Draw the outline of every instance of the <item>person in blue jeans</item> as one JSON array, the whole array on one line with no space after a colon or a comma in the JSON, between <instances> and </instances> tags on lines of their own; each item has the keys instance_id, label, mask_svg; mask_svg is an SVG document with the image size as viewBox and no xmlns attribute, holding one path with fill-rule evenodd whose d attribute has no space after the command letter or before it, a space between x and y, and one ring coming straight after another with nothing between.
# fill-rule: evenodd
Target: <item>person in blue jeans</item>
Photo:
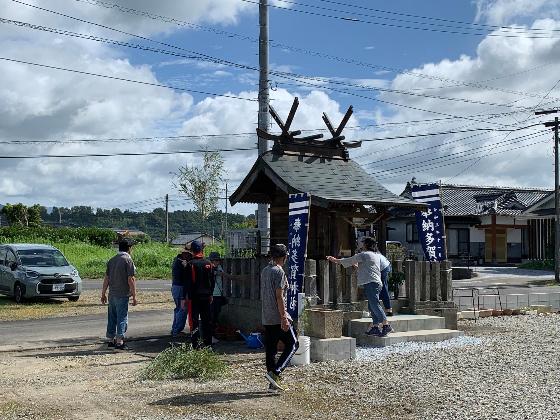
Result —
<instances>
[{"instance_id":1,"label":"person in blue jeans","mask_svg":"<svg viewBox=\"0 0 560 420\"><path fill-rule=\"evenodd\" d=\"M129 349L124 342L128 324L128 307L130 298L132 298L132 306L137 305L136 290L135 266L131 256L133 241L128 239L124 239L119 242L119 252L107 262L106 272L102 288L101 297L101 303L104 304L108 303L108 319L107 323L106 336L109 341L107 347L123 350ZM109 289L109 297L107 300L107 289Z\"/></svg>"},{"instance_id":2,"label":"person in blue jeans","mask_svg":"<svg viewBox=\"0 0 560 420\"><path fill-rule=\"evenodd\" d=\"M381 306L379 299L383 286L381 278L380 259L380 255L378 252L377 244L372 238L366 237L362 243L363 251L351 257L339 259L328 255L327 260L337 264L341 264L346 268L357 265L357 274L358 286L363 286L368 300L368 306L372 318L373 324L365 334L382 337L393 331Z\"/></svg>"},{"instance_id":3,"label":"person in blue jeans","mask_svg":"<svg viewBox=\"0 0 560 420\"><path fill-rule=\"evenodd\" d=\"M185 290L187 278L186 268L188 263L192 258L192 254L187 244L180 254L175 257L172 264L172 284L171 293L175 304L173 320L171 331L171 335L175 337L183 333L184 328L185 328L188 315L188 310L183 303L186 294Z\"/></svg>"},{"instance_id":4,"label":"person in blue jeans","mask_svg":"<svg viewBox=\"0 0 560 420\"><path fill-rule=\"evenodd\" d=\"M393 314L391 301L389 293L388 284L388 278L392 270L391 263L383 254L379 253L380 257L380 262L381 278L383 287L380 294L380 298L385 308L387 316L392 316Z\"/></svg>"}]
</instances>

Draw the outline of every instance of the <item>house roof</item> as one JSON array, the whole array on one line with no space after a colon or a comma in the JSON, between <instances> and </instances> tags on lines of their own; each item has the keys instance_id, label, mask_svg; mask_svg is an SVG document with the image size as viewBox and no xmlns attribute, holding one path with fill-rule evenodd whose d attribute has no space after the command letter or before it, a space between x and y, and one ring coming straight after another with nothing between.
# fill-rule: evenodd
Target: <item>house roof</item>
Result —
<instances>
[{"instance_id":1,"label":"house roof","mask_svg":"<svg viewBox=\"0 0 560 420\"><path fill-rule=\"evenodd\" d=\"M269 151L260 156L249 173L235 192L229 197L232 205L239 202L254 203L271 203L274 186L289 194L306 192L310 194L314 205L326 207L331 203L348 204L379 205L413 207L417 208L424 206L407 198L401 197L389 191L359 165L350 159L312 155L306 155L286 152L280 155Z\"/></svg>"},{"instance_id":2,"label":"house roof","mask_svg":"<svg viewBox=\"0 0 560 420\"><path fill-rule=\"evenodd\" d=\"M174 245L183 245L191 242L195 240L206 239L211 239L209 240L215 239L217 239L210 234L209 234L198 232L193 232L195 233L184 234L180 234L176 237L172 239L171 244Z\"/></svg>"},{"instance_id":3,"label":"house roof","mask_svg":"<svg viewBox=\"0 0 560 420\"><path fill-rule=\"evenodd\" d=\"M479 216L488 214L492 214L514 216L520 215L524 211L550 194L551 190L536 188L502 187L491 186L442 184L440 188L442 204L445 208L445 216ZM407 184L403 196L411 197L410 190L410 184Z\"/></svg>"}]
</instances>

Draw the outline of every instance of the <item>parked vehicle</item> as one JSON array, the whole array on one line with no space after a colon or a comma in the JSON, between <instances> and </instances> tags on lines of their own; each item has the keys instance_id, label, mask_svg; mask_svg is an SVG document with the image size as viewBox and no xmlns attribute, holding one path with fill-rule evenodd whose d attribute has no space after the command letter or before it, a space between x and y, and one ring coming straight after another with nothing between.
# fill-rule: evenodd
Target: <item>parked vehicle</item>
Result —
<instances>
[{"instance_id":1,"label":"parked vehicle","mask_svg":"<svg viewBox=\"0 0 560 420\"><path fill-rule=\"evenodd\" d=\"M0 246L0 293L14 297L17 303L21 303L25 298L67 298L71 301L78 301L82 288L82 281L76 268L70 264L59 250L49 245L31 244L9 244Z\"/></svg>"}]
</instances>

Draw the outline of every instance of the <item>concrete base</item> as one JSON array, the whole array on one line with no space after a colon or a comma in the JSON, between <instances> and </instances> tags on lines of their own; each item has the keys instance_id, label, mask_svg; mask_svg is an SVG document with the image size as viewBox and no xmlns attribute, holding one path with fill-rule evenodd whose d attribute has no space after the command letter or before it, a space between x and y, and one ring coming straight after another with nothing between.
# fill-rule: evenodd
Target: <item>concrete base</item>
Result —
<instances>
[{"instance_id":1,"label":"concrete base","mask_svg":"<svg viewBox=\"0 0 560 420\"><path fill-rule=\"evenodd\" d=\"M422 330L399 332L391 333L384 337L378 337L362 334L357 337L357 342L359 346L378 347L384 347L403 342L439 342L464 335L462 331L443 329L434 329L432 330Z\"/></svg>"},{"instance_id":2,"label":"concrete base","mask_svg":"<svg viewBox=\"0 0 560 420\"><path fill-rule=\"evenodd\" d=\"M351 337L343 337L337 338L331 338L325 339L311 338L311 360L320 362L330 360L342 361L355 358L356 352L356 339Z\"/></svg>"}]
</instances>

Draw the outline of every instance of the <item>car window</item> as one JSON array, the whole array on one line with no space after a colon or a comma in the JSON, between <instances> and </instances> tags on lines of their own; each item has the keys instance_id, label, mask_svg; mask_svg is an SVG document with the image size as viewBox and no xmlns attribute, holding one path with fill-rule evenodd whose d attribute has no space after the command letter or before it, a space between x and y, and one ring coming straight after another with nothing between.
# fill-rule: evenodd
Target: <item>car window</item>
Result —
<instances>
[{"instance_id":1,"label":"car window","mask_svg":"<svg viewBox=\"0 0 560 420\"><path fill-rule=\"evenodd\" d=\"M5 264L6 250L7 249L3 247L1 248L0 249L0 266L6 265Z\"/></svg>"},{"instance_id":2,"label":"car window","mask_svg":"<svg viewBox=\"0 0 560 420\"><path fill-rule=\"evenodd\" d=\"M53 249L26 249L24 250L18 250L18 254L23 266L40 266L57 267L70 265L60 251Z\"/></svg>"},{"instance_id":3,"label":"car window","mask_svg":"<svg viewBox=\"0 0 560 420\"><path fill-rule=\"evenodd\" d=\"M5 265L8 266L9 266L13 263L17 263L17 259L14 253L9 249L8 248L5 261Z\"/></svg>"}]
</instances>

